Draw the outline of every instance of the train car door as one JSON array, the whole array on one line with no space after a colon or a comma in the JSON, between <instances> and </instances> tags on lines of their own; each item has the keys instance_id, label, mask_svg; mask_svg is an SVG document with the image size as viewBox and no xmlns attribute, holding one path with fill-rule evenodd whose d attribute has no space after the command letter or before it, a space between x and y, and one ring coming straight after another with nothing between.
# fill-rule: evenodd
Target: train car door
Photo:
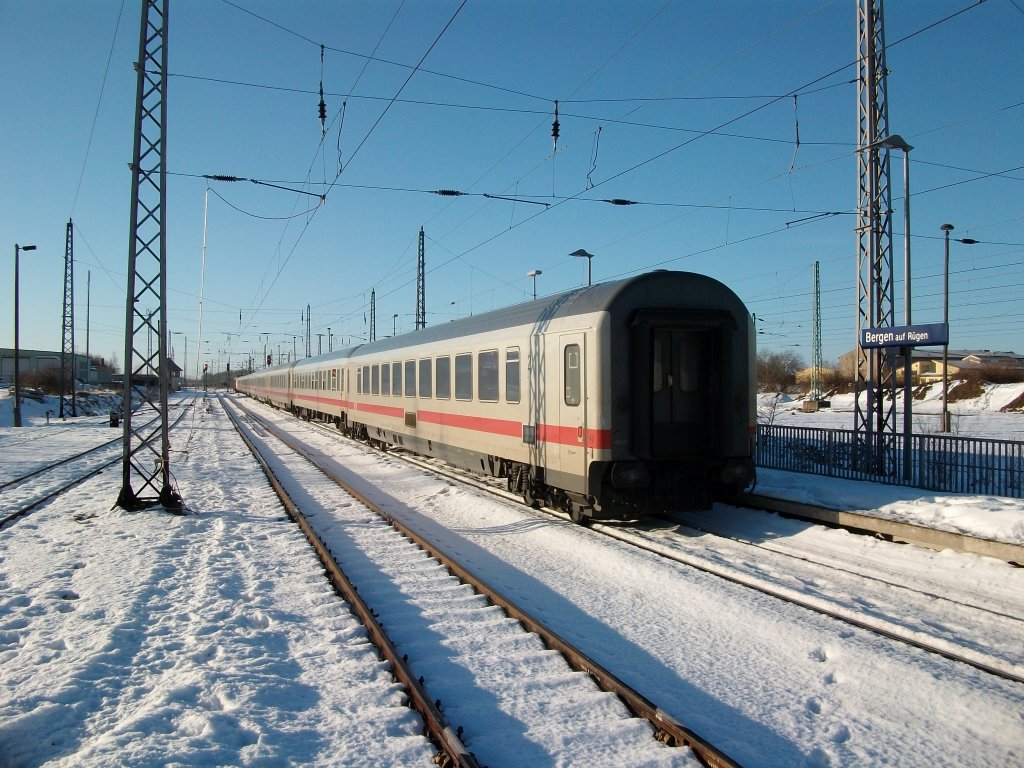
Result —
<instances>
[{"instance_id":1,"label":"train car door","mask_svg":"<svg viewBox=\"0 0 1024 768\"><path fill-rule=\"evenodd\" d=\"M714 376L713 332L709 329L654 328L652 335L652 398L651 451L654 457L666 458L677 456L706 454L713 446L712 416L716 411L714 404L717 398Z\"/></svg>"},{"instance_id":2,"label":"train car door","mask_svg":"<svg viewBox=\"0 0 1024 768\"><path fill-rule=\"evenodd\" d=\"M586 398L585 335L581 333L559 335L559 360L561 389L558 402L560 462L560 470L580 480L571 490L582 490L585 486L585 476L587 467L586 430Z\"/></svg>"}]
</instances>

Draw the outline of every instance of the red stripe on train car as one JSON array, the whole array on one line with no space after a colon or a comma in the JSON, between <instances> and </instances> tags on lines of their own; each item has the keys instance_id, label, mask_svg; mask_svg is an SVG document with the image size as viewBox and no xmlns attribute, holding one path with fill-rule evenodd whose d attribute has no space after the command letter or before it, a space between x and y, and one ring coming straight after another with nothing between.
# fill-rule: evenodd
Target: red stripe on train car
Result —
<instances>
[{"instance_id":1,"label":"red stripe on train car","mask_svg":"<svg viewBox=\"0 0 1024 768\"><path fill-rule=\"evenodd\" d=\"M379 405L367 403L356 403L354 409L358 411L362 411L384 416L388 416L398 418L403 418L405 413L404 408L398 407Z\"/></svg>"},{"instance_id":2,"label":"red stripe on train car","mask_svg":"<svg viewBox=\"0 0 1024 768\"><path fill-rule=\"evenodd\" d=\"M469 416L433 411L420 410L416 412L418 421L469 430L512 437L522 437L522 424L518 421L494 418Z\"/></svg>"},{"instance_id":3,"label":"red stripe on train car","mask_svg":"<svg viewBox=\"0 0 1024 768\"><path fill-rule=\"evenodd\" d=\"M540 424L538 428L538 441L556 444L584 446L593 449L611 449L611 430L605 429L585 429L579 426L575 427L546 424Z\"/></svg>"},{"instance_id":4,"label":"red stripe on train car","mask_svg":"<svg viewBox=\"0 0 1024 768\"><path fill-rule=\"evenodd\" d=\"M523 425L518 421L483 417L479 417L420 410L416 413L418 421L508 437L521 438ZM597 429L585 430L581 427L568 427L540 424L537 430L538 441L568 445L584 445L589 448L598 449L609 449L611 445L611 431L606 429Z\"/></svg>"},{"instance_id":5,"label":"red stripe on train car","mask_svg":"<svg viewBox=\"0 0 1024 768\"><path fill-rule=\"evenodd\" d=\"M424 410L417 410L417 421L507 437L521 438L523 425L518 421L496 418L471 416ZM537 430L538 442L567 445L582 445L588 448L606 450L611 448L611 429L592 429L546 424L539 424ZM330 404L339 404L344 408L403 419L405 412L403 407L386 406L367 403L355 403L347 400L334 401ZM279 395L287 395L287 391L267 388L267 392ZM316 402L314 398L297 394L294 398Z\"/></svg>"}]
</instances>

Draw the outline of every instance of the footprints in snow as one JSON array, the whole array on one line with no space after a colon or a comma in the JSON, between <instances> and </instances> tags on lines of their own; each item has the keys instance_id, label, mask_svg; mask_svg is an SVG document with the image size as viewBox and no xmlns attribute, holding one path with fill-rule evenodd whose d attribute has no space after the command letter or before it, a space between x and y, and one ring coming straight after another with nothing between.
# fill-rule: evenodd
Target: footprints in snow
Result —
<instances>
[{"instance_id":1,"label":"footprints in snow","mask_svg":"<svg viewBox=\"0 0 1024 768\"><path fill-rule=\"evenodd\" d=\"M827 723L824 734L825 738L834 746L840 746L852 739L852 733L846 724L830 718L830 713L834 708L826 697L812 696L805 701L806 711L814 718L822 717L832 721ZM833 765L828 748L817 748L809 755L807 764L808 768L826 768ZM815 647L808 654L808 660L824 665L831 660L825 647ZM825 671L821 679L825 686L835 686L841 681L835 670ZM851 637L853 632L843 632L839 636L844 639Z\"/></svg>"}]
</instances>

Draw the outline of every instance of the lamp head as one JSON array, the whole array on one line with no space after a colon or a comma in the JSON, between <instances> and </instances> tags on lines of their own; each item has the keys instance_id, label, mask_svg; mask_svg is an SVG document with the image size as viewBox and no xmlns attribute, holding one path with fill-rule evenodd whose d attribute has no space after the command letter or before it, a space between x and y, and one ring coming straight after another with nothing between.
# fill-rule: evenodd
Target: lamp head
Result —
<instances>
[{"instance_id":1,"label":"lamp head","mask_svg":"<svg viewBox=\"0 0 1024 768\"><path fill-rule=\"evenodd\" d=\"M913 148L898 134L894 134L879 141L876 146L880 148L893 149L901 150L908 153Z\"/></svg>"}]
</instances>

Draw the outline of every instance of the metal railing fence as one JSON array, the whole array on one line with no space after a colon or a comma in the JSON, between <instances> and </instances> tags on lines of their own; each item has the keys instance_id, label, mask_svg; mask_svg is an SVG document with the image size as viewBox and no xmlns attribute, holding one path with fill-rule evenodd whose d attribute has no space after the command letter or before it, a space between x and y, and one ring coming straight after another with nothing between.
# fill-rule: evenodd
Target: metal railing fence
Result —
<instances>
[{"instance_id":1,"label":"metal railing fence","mask_svg":"<svg viewBox=\"0 0 1024 768\"><path fill-rule=\"evenodd\" d=\"M759 467L910 486L929 490L1024 498L1024 442L933 434L912 435L911 476L903 478L904 439L902 434L885 435L885 443L873 452L850 430L770 425L758 425L755 451L756 463Z\"/></svg>"}]
</instances>

